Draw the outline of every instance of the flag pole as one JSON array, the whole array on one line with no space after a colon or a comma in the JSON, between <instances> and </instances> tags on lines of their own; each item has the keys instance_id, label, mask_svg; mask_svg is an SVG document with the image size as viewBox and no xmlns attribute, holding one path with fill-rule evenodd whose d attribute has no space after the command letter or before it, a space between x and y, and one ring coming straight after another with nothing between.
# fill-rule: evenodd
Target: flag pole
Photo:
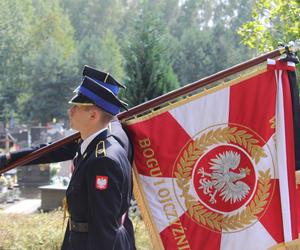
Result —
<instances>
[{"instance_id":1,"label":"flag pole","mask_svg":"<svg viewBox=\"0 0 300 250\"><path fill-rule=\"evenodd\" d=\"M218 81L225 78L229 76L250 68L254 66L264 62L269 58L274 58L279 56L285 53L285 48L279 48L275 50L255 58L239 64L225 70L221 71L197 81L186 85L176 90L170 92L141 104L134 107L125 112L120 113L118 116L119 120L127 119L132 116L139 114L147 110L158 106L164 103L186 94L191 93L191 92L207 85L213 82Z\"/></svg>"},{"instance_id":2,"label":"flag pole","mask_svg":"<svg viewBox=\"0 0 300 250\"><path fill-rule=\"evenodd\" d=\"M179 97L187 94L197 89L205 86L211 83L225 78L231 75L242 71L264 62L269 58L274 58L279 56L285 53L287 49L291 51L296 51L300 50L299 47L300 41L297 41L296 46L292 43L290 46L282 47L247 61L234 66L228 69L219 72L195 82L186 85L176 90L170 92L161 96L144 103L136 106L126 111L119 114L118 117L121 121L129 118L133 116L154 108L164 103ZM0 169L0 174L17 167L22 166L40 157L45 154L55 150L60 147L73 141L80 138L80 133L78 132L71 135L65 137L49 145L35 151L15 161Z\"/></svg>"}]
</instances>

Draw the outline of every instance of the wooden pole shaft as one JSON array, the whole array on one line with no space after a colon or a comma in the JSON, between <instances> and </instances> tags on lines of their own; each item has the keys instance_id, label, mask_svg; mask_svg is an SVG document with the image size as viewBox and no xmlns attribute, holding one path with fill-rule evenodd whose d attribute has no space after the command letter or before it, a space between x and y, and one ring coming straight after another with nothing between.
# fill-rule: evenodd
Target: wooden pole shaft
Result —
<instances>
[{"instance_id":1,"label":"wooden pole shaft","mask_svg":"<svg viewBox=\"0 0 300 250\"><path fill-rule=\"evenodd\" d=\"M250 68L254 66L264 62L269 58L274 58L279 56L284 53L284 48L282 49L278 49L265 54L222 71L212 75L204 78L200 80L189 84L149 101L134 107L125 112L120 113L117 117L121 120L127 119L133 116L141 113L147 110L151 109L176 98L187 94L197 89L205 86L209 84L227 77L231 75ZM0 174L12 169L18 166L21 166L40 157L45 154L54 150L62 146L75 140L80 138L80 134L77 132L40 149L33 152L16 161L9 164L4 168L0 169Z\"/></svg>"}]
</instances>

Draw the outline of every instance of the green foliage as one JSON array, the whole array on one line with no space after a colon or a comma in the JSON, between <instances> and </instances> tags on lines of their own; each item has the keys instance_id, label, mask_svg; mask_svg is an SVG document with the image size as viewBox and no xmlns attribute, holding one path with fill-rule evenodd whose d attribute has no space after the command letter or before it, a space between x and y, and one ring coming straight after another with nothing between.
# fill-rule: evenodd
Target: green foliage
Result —
<instances>
[{"instance_id":1,"label":"green foliage","mask_svg":"<svg viewBox=\"0 0 300 250\"><path fill-rule=\"evenodd\" d=\"M101 40L99 36L94 35L83 38L79 46L79 52L80 62L82 66L86 64L110 73L118 79L123 79L124 75L123 64L123 59L120 46L117 41L117 36L111 30L107 30L107 31Z\"/></svg>"},{"instance_id":2,"label":"green foliage","mask_svg":"<svg viewBox=\"0 0 300 250\"><path fill-rule=\"evenodd\" d=\"M56 42L50 39L39 48L38 53L33 57L31 62L35 62L35 64L31 66L32 73L35 77L28 86L26 97L24 93L19 100L19 109L22 110L21 114L22 120L30 121L36 124L40 122L45 124L49 121L52 121L53 118L62 119L67 116L66 111L68 106L67 102L75 86L72 81L76 75L76 70L71 59L67 60L63 60L63 49L58 46Z\"/></svg>"},{"instance_id":3,"label":"green foliage","mask_svg":"<svg viewBox=\"0 0 300 250\"><path fill-rule=\"evenodd\" d=\"M73 29L60 6L58 0L45 2L41 0L29 0L23 1L19 0L7 1L5 0L0 2L0 24L1 22L0 39L1 43L0 52L2 59L0 62L0 88L1 92L0 101L0 108L3 110L1 120L6 121L17 112L19 118L26 122L46 122L52 119L53 117L60 118L66 117L66 106L64 105L67 101L66 97L70 92L70 81L74 79L76 59L75 43L73 39Z\"/></svg>"},{"instance_id":4,"label":"green foliage","mask_svg":"<svg viewBox=\"0 0 300 250\"><path fill-rule=\"evenodd\" d=\"M122 22L122 18L124 14L125 10L125 5L124 1L118 0L96 0L92 1L80 0L65 0L61 2L69 15L72 25L76 28L75 33L76 40L80 42L87 37L95 36L101 38L105 36L107 30L114 28L116 30L118 30L119 26Z\"/></svg>"},{"instance_id":5,"label":"green foliage","mask_svg":"<svg viewBox=\"0 0 300 250\"><path fill-rule=\"evenodd\" d=\"M174 69L177 74L179 81L182 85L192 82L209 75L246 60L252 56L252 52L244 46L240 46L240 39L236 33L236 29L241 25L241 23L250 19L251 7L251 1L246 1L242 2L237 0L227 1L210 1L206 0L196 1L189 0L184 3L181 9L176 26L176 30L175 34L178 38L176 58L174 61Z\"/></svg>"},{"instance_id":6,"label":"green foliage","mask_svg":"<svg viewBox=\"0 0 300 250\"><path fill-rule=\"evenodd\" d=\"M170 50L169 46L170 42L167 31L161 23L159 13L146 11L149 6L146 1L143 5L136 19L134 20L132 32L124 49L125 66L125 70L127 74L126 84L127 88L126 93L126 98L130 105L134 106L150 99L152 99L177 87L178 85L177 78L173 71L172 66Z\"/></svg>"},{"instance_id":7,"label":"green foliage","mask_svg":"<svg viewBox=\"0 0 300 250\"><path fill-rule=\"evenodd\" d=\"M34 11L33 16L34 16L31 34L31 44L32 52L44 46L43 42L44 43L51 39L56 42L58 47L62 49L62 56L65 60L74 53L75 47L75 42L73 38L74 34L74 29L70 22L68 17L60 5L60 0L54 0L46 2L42 0L34 0Z\"/></svg>"},{"instance_id":8,"label":"green foliage","mask_svg":"<svg viewBox=\"0 0 300 250\"><path fill-rule=\"evenodd\" d=\"M285 43L299 39L300 35L300 2L297 0L257 0L252 13L252 20L246 23L240 28L238 32L241 36L243 40L243 43L253 48L257 48L260 52L264 52L272 50L278 47L279 42Z\"/></svg>"},{"instance_id":9,"label":"green foliage","mask_svg":"<svg viewBox=\"0 0 300 250\"><path fill-rule=\"evenodd\" d=\"M117 37L112 30L107 30L103 38L100 42L101 48L101 53L99 56L101 60L101 67L104 71L112 73L117 79L122 79L125 77L125 73L123 67L123 60L124 62L123 56L121 53L121 47L117 40Z\"/></svg>"},{"instance_id":10,"label":"green foliage","mask_svg":"<svg viewBox=\"0 0 300 250\"><path fill-rule=\"evenodd\" d=\"M295 41L300 39L300 0L291 0L287 1L283 0L259 0L255 1L255 5L252 12L252 20L243 24L243 25L238 31L238 33L242 38L243 43L252 48L256 48L260 52L265 52L276 49L280 43L282 44L286 44L291 41ZM298 77L300 73L300 66L298 63L297 70ZM298 79L298 85L300 88L300 82Z\"/></svg>"},{"instance_id":11,"label":"green foliage","mask_svg":"<svg viewBox=\"0 0 300 250\"><path fill-rule=\"evenodd\" d=\"M28 53L27 49L31 38L29 33L31 26L32 7L30 4L30 0L21 1L21 0L4 0L0 2L0 58L0 107L1 111L0 116L0 120L7 121L9 118L17 108L17 102L16 104L17 97L24 89L24 63L23 65L24 58Z\"/></svg>"},{"instance_id":12,"label":"green foliage","mask_svg":"<svg viewBox=\"0 0 300 250\"><path fill-rule=\"evenodd\" d=\"M60 212L46 213L27 215L17 215L0 214L1 221L0 228L0 249L6 250L9 249L21 250L26 249L38 250L51 249L59 249L63 238L63 218L61 210Z\"/></svg>"},{"instance_id":13,"label":"green foliage","mask_svg":"<svg viewBox=\"0 0 300 250\"><path fill-rule=\"evenodd\" d=\"M64 234L63 221L63 211L56 211L49 213L41 213L26 215L20 215L0 214L0 250L6 250L10 249L19 250L29 249L34 250L43 250L47 249L56 250L60 249ZM152 249L148 234L144 224L138 217L133 219L137 249L144 250L150 250Z\"/></svg>"},{"instance_id":14,"label":"green foliage","mask_svg":"<svg viewBox=\"0 0 300 250\"><path fill-rule=\"evenodd\" d=\"M1 0L0 5L0 91L0 121L8 121L12 116L21 122L34 124L47 122L56 119L66 119L67 100L72 96L72 91L79 82L81 68L86 64L108 72L115 76L118 80L127 82L128 91L120 93L132 106L156 97L177 87L179 82L183 85L192 82L250 58L252 54L250 50L240 44L240 38L236 33L237 28L250 19L252 1L186 0L165 0L159 1L135 0L131 1L119 0L106 1L102 0L55 0L51 1L35 0ZM291 18L293 24L297 22L298 9L291 7ZM284 6L293 6L294 0L290 2L279 2ZM285 18L283 23L288 23L289 19ZM259 0L258 4L265 1ZM299 29L295 26L292 30Z\"/></svg>"},{"instance_id":15,"label":"green foliage","mask_svg":"<svg viewBox=\"0 0 300 250\"><path fill-rule=\"evenodd\" d=\"M143 221L138 217L134 217L132 220L135 234L135 238L136 248L139 250L153 250L152 245L150 241L150 237L149 237L147 229Z\"/></svg>"},{"instance_id":16,"label":"green foliage","mask_svg":"<svg viewBox=\"0 0 300 250\"><path fill-rule=\"evenodd\" d=\"M24 59L27 71L27 88L19 97L18 101L20 113L20 117L23 121L37 123L45 123L52 120L53 118L62 119L66 117L67 101L71 94L74 87L74 80L77 73L76 63L77 63L75 43L73 39L73 29L68 19L64 14L60 6L58 1L45 2L40 0L36 0L34 6L34 17L31 32L31 36L30 53Z\"/></svg>"}]
</instances>

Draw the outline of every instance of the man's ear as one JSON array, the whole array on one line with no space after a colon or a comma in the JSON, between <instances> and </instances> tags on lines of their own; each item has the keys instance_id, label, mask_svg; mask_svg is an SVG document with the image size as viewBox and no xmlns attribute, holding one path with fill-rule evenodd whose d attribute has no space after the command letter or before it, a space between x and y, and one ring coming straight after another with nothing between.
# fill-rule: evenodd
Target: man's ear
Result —
<instances>
[{"instance_id":1,"label":"man's ear","mask_svg":"<svg viewBox=\"0 0 300 250\"><path fill-rule=\"evenodd\" d=\"M90 111L90 119L93 120L99 120L100 115L98 110L94 108L93 107Z\"/></svg>"}]
</instances>

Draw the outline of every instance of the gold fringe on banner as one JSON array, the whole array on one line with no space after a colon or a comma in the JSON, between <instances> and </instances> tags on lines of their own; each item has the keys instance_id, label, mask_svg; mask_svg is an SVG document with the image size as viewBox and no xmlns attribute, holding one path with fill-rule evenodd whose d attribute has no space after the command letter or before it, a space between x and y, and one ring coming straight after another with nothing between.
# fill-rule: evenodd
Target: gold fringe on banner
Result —
<instances>
[{"instance_id":1,"label":"gold fringe on banner","mask_svg":"<svg viewBox=\"0 0 300 250\"><path fill-rule=\"evenodd\" d=\"M300 236L299 234L298 239L284 243L281 243L270 248L267 250L300 250Z\"/></svg>"},{"instance_id":2,"label":"gold fringe on banner","mask_svg":"<svg viewBox=\"0 0 300 250\"><path fill-rule=\"evenodd\" d=\"M138 174L135 164L133 162L133 183L134 181L133 190L134 196L137 202L138 206L140 210L145 224L150 236L151 242L152 245L154 250L164 250L164 248L158 231L155 223L152 217L152 214L148 205L148 201L147 200L141 183Z\"/></svg>"},{"instance_id":3,"label":"gold fringe on banner","mask_svg":"<svg viewBox=\"0 0 300 250\"><path fill-rule=\"evenodd\" d=\"M242 81L246 80L254 76L265 72L267 69L266 63L254 67L250 69L252 70L245 71L241 74L237 75L229 80L220 82L210 88L206 89L202 88L199 92L192 95L179 98L165 104L163 104L158 107L147 112L142 113L137 116L130 117L122 121L125 126L128 125L134 124L138 122L147 120L171 109L182 105L193 100L200 98L214 92L233 85L237 84ZM162 241L159 233L155 223L150 209L148 203L143 187L140 181L139 175L136 167L133 162L133 181L134 183L133 188L134 196L136 200L146 226L148 230L152 245L154 250L162 250L164 249Z\"/></svg>"}]
</instances>

